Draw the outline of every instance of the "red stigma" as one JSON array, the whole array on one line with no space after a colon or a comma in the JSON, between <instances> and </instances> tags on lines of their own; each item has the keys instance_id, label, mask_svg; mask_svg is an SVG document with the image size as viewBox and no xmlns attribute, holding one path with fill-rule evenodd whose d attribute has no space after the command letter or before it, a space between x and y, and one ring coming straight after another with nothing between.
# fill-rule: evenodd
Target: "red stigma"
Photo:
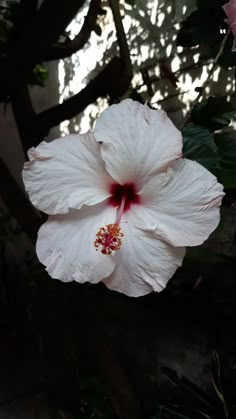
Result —
<instances>
[{"instance_id":1,"label":"red stigma","mask_svg":"<svg viewBox=\"0 0 236 419\"><path fill-rule=\"evenodd\" d=\"M124 236L119 225L112 224L108 224L104 227L100 228L96 235L96 240L94 241L94 245L96 249L96 251L100 250L102 254L106 255L110 255L114 253L118 250L120 250L120 249L122 242L122 237Z\"/></svg>"},{"instance_id":2,"label":"red stigma","mask_svg":"<svg viewBox=\"0 0 236 419\"><path fill-rule=\"evenodd\" d=\"M114 183L110 185L110 192L112 196L108 198L108 204L114 207L118 207L121 205L122 199L124 196L126 197L124 209L124 212L130 209L131 204L139 204L140 202L140 197L136 192L135 184L133 183L125 183L124 185L116 184L118 183Z\"/></svg>"}]
</instances>

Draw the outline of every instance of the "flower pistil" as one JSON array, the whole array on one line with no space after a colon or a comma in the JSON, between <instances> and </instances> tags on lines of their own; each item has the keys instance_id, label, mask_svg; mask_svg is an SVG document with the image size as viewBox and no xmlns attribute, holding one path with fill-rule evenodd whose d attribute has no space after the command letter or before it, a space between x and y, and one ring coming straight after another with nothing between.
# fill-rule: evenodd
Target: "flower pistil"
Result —
<instances>
[{"instance_id":1,"label":"flower pistil","mask_svg":"<svg viewBox=\"0 0 236 419\"><path fill-rule=\"evenodd\" d=\"M119 225L124 212L127 198L126 192L122 197L120 206L118 207L116 219L114 224L108 224L104 227L100 228L96 235L96 241L95 239L94 244L96 251L100 250L102 254L106 255L110 255L114 253L119 250L122 244L122 238L124 235Z\"/></svg>"}]
</instances>

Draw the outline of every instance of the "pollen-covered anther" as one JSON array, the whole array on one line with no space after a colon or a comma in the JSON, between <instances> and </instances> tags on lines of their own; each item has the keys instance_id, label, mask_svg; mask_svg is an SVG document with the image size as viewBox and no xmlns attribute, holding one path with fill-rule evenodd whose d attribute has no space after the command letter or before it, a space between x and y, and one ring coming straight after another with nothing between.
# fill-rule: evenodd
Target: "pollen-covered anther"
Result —
<instances>
[{"instance_id":1,"label":"pollen-covered anther","mask_svg":"<svg viewBox=\"0 0 236 419\"><path fill-rule=\"evenodd\" d=\"M121 246L122 242L122 237L124 236L119 225L113 224L108 224L104 227L101 227L97 233L96 236L96 240L94 241L94 245L96 249L96 251L100 250L102 254L106 255L110 255L119 250Z\"/></svg>"}]
</instances>

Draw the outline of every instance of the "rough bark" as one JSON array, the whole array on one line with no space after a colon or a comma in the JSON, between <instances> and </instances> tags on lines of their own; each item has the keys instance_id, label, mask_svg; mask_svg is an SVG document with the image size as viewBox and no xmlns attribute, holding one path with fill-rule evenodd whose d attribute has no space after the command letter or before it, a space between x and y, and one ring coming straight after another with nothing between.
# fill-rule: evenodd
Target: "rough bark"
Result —
<instances>
[{"instance_id":1,"label":"rough bark","mask_svg":"<svg viewBox=\"0 0 236 419\"><path fill-rule=\"evenodd\" d=\"M34 142L40 142L41 138L38 133L36 127L36 116L31 100L27 86L25 83L19 83L16 87L12 96L12 107L18 130L22 145L23 151L27 160L27 152Z\"/></svg>"}]
</instances>

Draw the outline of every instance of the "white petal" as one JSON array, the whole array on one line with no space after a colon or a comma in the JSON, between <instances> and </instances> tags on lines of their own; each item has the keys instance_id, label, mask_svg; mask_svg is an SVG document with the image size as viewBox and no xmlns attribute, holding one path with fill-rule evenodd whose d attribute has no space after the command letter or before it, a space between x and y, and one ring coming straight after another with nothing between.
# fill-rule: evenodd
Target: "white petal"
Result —
<instances>
[{"instance_id":1,"label":"white petal","mask_svg":"<svg viewBox=\"0 0 236 419\"><path fill-rule=\"evenodd\" d=\"M121 224L124 235L120 252L120 256L114 271L110 276L103 281L108 288L125 294L132 297L137 297L145 295L153 291L159 292L164 289L166 285L182 262L185 252L185 248L172 247L157 238L151 233L146 232L134 227L128 220L127 224Z\"/></svg>"},{"instance_id":2,"label":"white petal","mask_svg":"<svg viewBox=\"0 0 236 419\"><path fill-rule=\"evenodd\" d=\"M143 105L130 99L126 99L119 104L111 106L101 114L96 123L94 134L98 141L103 142L101 151L102 157L105 162L107 170L115 180L121 184L134 181L140 188L154 175L164 168L168 164L182 155L182 137L180 132L175 127L164 111L151 110L147 105Z\"/></svg>"},{"instance_id":3,"label":"white petal","mask_svg":"<svg viewBox=\"0 0 236 419\"><path fill-rule=\"evenodd\" d=\"M67 213L71 207L78 209L85 205L93 205L103 201L109 196L109 187L110 183L114 182L106 171L103 160L101 159L100 146L95 140L93 134L90 133L82 135L71 135L53 141L49 143L43 142L36 148L30 149L28 153L30 161L24 164L23 179L27 191L31 200L35 207L49 214L60 214Z\"/></svg>"},{"instance_id":4,"label":"white petal","mask_svg":"<svg viewBox=\"0 0 236 419\"><path fill-rule=\"evenodd\" d=\"M40 262L46 266L46 269L50 276L65 282L74 280L80 283L88 282L97 283L109 275L114 269L116 262L115 256L104 255L100 252L95 250L94 243L97 231L103 226L108 223L113 223L117 212L114 208L107 207L103 203L98 205L77 210L72 210L69 214L54 216L50 216L48 221L39 229L36 251Z\"/></svg>"},{"instance_id":5,"label":"white petal","mask_svg":"<svg viewBox=\"0 0 236 419\"><path fill-rule=\"evenodd\" d=\"M168 243L177 246L194 246L202 244L216 228L220 219L220 206L224 195L222 185L218 183L216 178L200 164L186 159L181 159L172 165L173 173L168 183L162 189L158 188L159 184L158 176L154 178L146 185L140 193L143 205L132 209L135 216L135 224L146 231L151 231Z\"/></svg>"}]
</instances>

